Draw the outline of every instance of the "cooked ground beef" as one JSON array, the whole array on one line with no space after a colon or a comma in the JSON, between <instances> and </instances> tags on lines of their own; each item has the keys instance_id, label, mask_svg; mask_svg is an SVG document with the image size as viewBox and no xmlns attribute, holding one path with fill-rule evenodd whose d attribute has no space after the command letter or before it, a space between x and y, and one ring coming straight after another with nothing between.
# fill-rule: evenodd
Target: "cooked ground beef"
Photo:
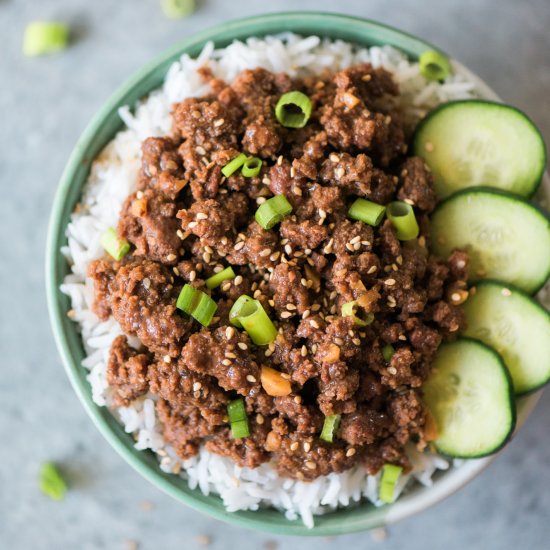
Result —
<instances>
[{"instance_id":1,"label":"cooked ground beef","mask_svg":"<svg viewBox=\"0 0 550 550\"><path fill-rule=\"evenodd\" d=\"M113 342L107 374L117 408L149 392L157 396L157 411L166 439L184 459L196 453L201 445L251 468L270 460L283 476L309 480L362 463L372 474L387 462L409 467L404 447L410 443L425 447L426 410L421 400L421 388L440 343L453 337L465 324L457 299L466 288L468 255L456 250L449 259L433 257L429 250L429 214L437 204L430 172L420 157L407 157L407 134L401 123L396 99L398 89L389 73L363 64L340 72L299 80L260 69L243 71L232 84L213 79L207 68L201 72L213 89L210 96L188 99L174 106L172 136L144 140L137 192L126 198L117 231L133 245L131 253L119 262L103 259L91 264L89 272L95 283L95 311L103 320L113 315L126 334L139 337L143 349L133 350L122 336ZM418 240L400 242L389 220L376 228L347 218L348 205L359 196L382 204L399 199L413 204L421 230ZM259 299L280 332L269 346L254 346L247 333L230 326L227 313L242 293ZM293 130L280 125L273 112L280 95L291 90L301 90L313 100L313 113L306 127ZM185 282L210 294L219 306L215 317L206 329L175 308L177 298ZM273 229L265 230L253 218L258 205L275 194L285 194L294 211ZM250 431L248 438L231 439L226 404L238 397L245 399ZM220 169L241 152L263 159L260 175L246 179L239 171L226 179ZM264 366L280 371L292 386L289 396L268 396L260 379ZM358 299L375 320L363 328L340 314L343 304ZM205 288L205 279L231 264L238 277L211 291ZM341 424L331 444L318 438L326 415L341 414ZM396 351L387 363L381 349L390 343Z\"/></svg>"}]
</instances>

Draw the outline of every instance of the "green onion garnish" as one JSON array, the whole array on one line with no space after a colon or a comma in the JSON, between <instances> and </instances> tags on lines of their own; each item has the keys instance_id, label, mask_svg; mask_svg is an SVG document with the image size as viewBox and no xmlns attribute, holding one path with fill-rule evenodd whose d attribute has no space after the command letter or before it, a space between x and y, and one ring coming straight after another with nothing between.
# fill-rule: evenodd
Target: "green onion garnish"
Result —
<instances>
[{"instance_id":1,"label":"green onion garnish","mask_svg":"<svg viewBox=\"0 0 550 550\"><path fill-rule=\"evenodd\" d=\"M230 266L217 273L206 279L205 283L208 289L212 289L216 288L221 285L225 281L234 279L236 276L231 266Z\"/></svg>"},{"instance_id":2,"label":"green onion garnish","mask_svg":"<svg viewBox=\"0 0 550 550\"><path fill-rule=\"evenodd\" d=\"M385 362L388 363L390 362L395 352L395 350L393 346L389 344L383 347L381 351Z\"/></svg>"},{"instance_id":3,"label":"green onion garnish","mask_svg":"<svg viewBox=\"0 0 550 550\"><path fill-rule=\"evenodd\" d=\"M372 226L378 226L382 220L386 209L386 207L365 199L359 198L353 203L348 212L348 217L361 221Z\"/></svg>"},{"instance_id":4,"label":"green onion garnish","mask_svg":"<svg viewBox=\"0 0 550 550\"><path fill-rule=\"evenodd\" d=\"M56 22L34 22L27 25L24 33L23 44L23 54L30 57L50 54L64 49L67 47L69 39L69 28L67 24Z\"/></svg>"},{"instance_id":5,"label":"green onion garnish","mask_svg":"<svg viewBox=\"0 0 550 550\"><path fill-rule=\"evenodd\" d=\"M277 330L270 318L268 316L260 302L249 297L250 296L243 295L235 302L230 311L229 317L230 322L236 326L244 328L252 340L255 345L266 345L274 341L277 335Z\"/></svg>"},{"instance_id":6,"label":"green onion garnish","mask_svg":"<svg viewBox=\"0 0 550 550\"><path fill-rule=\"evenodd\" d=\"M257 157L251 157L247 158L243 165L242 170L242 175L246 177L253 177L257 176L260 172L262 165L262 160Z\"/></svg>"},{"instance_id":7,"label":"green onion garnish","mask_svg":"<svg viewBox=\"0 0 550 550\"><path fill-rule=\"evenodd\" d=\"M240 168L241 168L246 161L247 157L243 152L229 162L223 167L221 171L224 176L227 177L231 176L235 172Z\"/></svg>"},{"instance_id":8,"label":"green onion garnish","mask_svg":"<svg viewBox=\"0 0 550 550\"><path fill-rule=\"evenodd\" d=\"M173 19L179 19L188 16L194 12L195 8L195 0L161 0L161 7L164 13L168 18Z\"/></svg>"},{"instance_id":9,"label":"green onion garnish","mask_svg":"<svg viewBox=\"0 0 550 550\"><path fill-rule=\"evenodd\" d=\"M342 316L348 316L352 317L355 325L362 326L367 326L371 324L374 320L374 314L370 313L366 313L362 318L357 315L358 310L360 307L357 300L353 300L342 305Z\"/></svg>"},{"instance_id":10,"label":"green onion garnish","mask_svg":"<svg viewBox=\"0 0 550 550\"><path fill-rule=\"evenodd\" d=\"M386 211L387 217L392 223L396 230L396 235L399 240L406 241L416 238L419 233L419 227L412 206L406 202L400 201L396 201L389 204Z\"/></svg>"},{"instance_id":11,"label":"green onion garnish","mask_svg":"<svg viewBox=\"0 0 550 550\"><path fill-rule=\"evenodd\" d=\"M383 467L380 485L379 496L380 500L386 503L390 503L394 501L394 497L395 487L402 471L402 467L391 464L387 464Z\"/></svg>"},{"instance_id":12,"label":"green onion garnish","mask_svg":"<svg viewBox=\"0 0 550 550\"><path fill-rule=\"evenodd\" d=\"M243 398L239 398L232 401L228 404L227 408L232 434L235 439L249 436L249 431L248 420L244 403Z\"/></svg>"},{"instance_id":13,"label":"green onion garnish","mask_svg":"<svg viewBox=\"0 0 550 550\"><path fill-rule=\"evenodd\" d=\"M119 239L116 231L113 227L109 227L100 237L100 243L107 253L112 256L115 260L119 261L129 252L130 248L129 242L123 239Z\"/></svg>"},{"instance_id":14,"label":"green onion garnish","mask_svg":"<svg viewBox=\"0 0 550 550\"><path fill-rule=\"evenodd\" d=\"M229 321L235 326L242 329L242 325L239 318L242 314L247 314L254 309L249 305L255 300L247 295L241 295L235 302L230 310L229 315Z\"/></svg>"},{"instance_id":15,"label":"green onion garnish","mask_svg":"<svg viewBox=\"0 0 550 550\"><path fill-rule=\"evenodd\" d=\"M257 210L255 214L255 219L260 226L265 229L270 229L282 221L285 216L289 215L292 211L292 206L288 201L285 196L281 194L282 195L277 195L263 202Z\"/></svg>"},{"instance_id":16,"label":"green onion garnish","mask_svg":"<svg viewBox=\"0 0 550 550\"><path fill-rule=\"evenodd\" d=\"M50 462L42 464L39 475L39 487L42 492L54 500L59 501L63 499L67 490L67 485L56 466Z\"/></svg>"},{"instance_id":17,"label":"green onion garnish","mask_svg":"<svg viewBox=\"0 0 550 550\"><path fill-rule=\"evenodd\" d=\"M324 422L320 438L322 440L329 443L332 443L335 434L338 429L341 419L341 415L337 414L335 415L326 416Z\"/></svg>"},{"instance_id":18,"label":"green onion garnish","mask_svg":"<svg viewBox=\"0 0 550 550\"><path fill-rule=\"evenodd\" d=\"M448 58L440 52L429 50L422 53L419 58L419 65L421 74L429 80L443 80L451 74L452 68Z\"/></svg>"},{"instance_id":19,"label":"green onion garnish","mask_svg":"<svg viewBox=\"0 0 550 550\"><path fill-rule=\"evenodd\" d=\"M305 126L311 116L312 108L312 103L308 96L299 91L292 91L282 95L278 101L275 110L275 114L278 121L284 126L290 128L301 128Z\"/></svg>"},{"instance_id":20,"label":"green onion garnish","mask_svg":"<svg viewBox=\"0 0 550 550\"><path fill-rule=\"evenodd\" d=\"M195 288L188 284L185 284L177 300L176 307L191 316L204 326L209 326L216 311L218 306L210 296L200 290Z\"/></svg>"}]
</instances>

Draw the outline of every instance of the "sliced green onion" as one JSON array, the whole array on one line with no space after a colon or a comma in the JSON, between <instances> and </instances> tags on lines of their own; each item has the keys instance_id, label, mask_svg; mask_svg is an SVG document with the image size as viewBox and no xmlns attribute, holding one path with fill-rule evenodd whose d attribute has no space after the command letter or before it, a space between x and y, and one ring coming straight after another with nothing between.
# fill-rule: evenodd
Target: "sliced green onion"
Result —
<instances>
[{"instance_id":1,"label":"sliced green onion","mask_svg":"<svg viewBox=\"0 0 550 550\"><path fill-rule=\"evenodd\" d=\"M255 219L260 226L265 229L270 229L282 221L285 216L289 215L292 211L292 206L283 194L277 195L263 202L257 210L255 214Z\"/></svg>"},{"instance_id":2,"label":"sliced green onion","mask_svg":"<svg viewBox=\"0 0 550 550\"><path fill-rule=\"evenodd\" d=\"M396 230L396 235L399 240L406 241L417 238L419 232L419 228L412 205L402 201L396 201L389 204L386 211L387 217L392 223Z\"/></svg>"},{"instance_id":3,"label":"sliced green onion","mask_svg":"<svg viewBox=\"0 0 550 550\"><path fill-rule=\"evenodd\" d=\"M54 500L59 501L63 499L67 490L67 485L56 466L52 463L49 462L42 464L39 475L39 487L42 492Z\"/></svg>"},{"instance_id":4,"label":"sliced green onion","mask_svg":"<svg viewBox=\"0 0 550 550\"><path fill-rule=\"evenodd\" d=\"M341 419L341 415L338 414L325 417L324 423L320 437L320 439L328 443L332 443L335 434L338 429Z\"/></svg>"},{"instance_id":5,"label":"sliced green onion","mask_svg":"<svg viewBox=\"0 0 550 550\"><path fill-rule=\"evenodd\" d=\"M221 285L225 281L234 279L236 276L231 266L230 266L217 273L206 279L205 283L208 289L212 289L216 288Z\"/></svg>"},{"instance_id":6,"label":"sliced green onion","mask_svg":"<svg viewBox=\"0 0 550 550\"><path fill-rule=\"evenodd\" d=\"M229 321L235 326L242 329L242 325L239 318L242 314L247 315L251 313L255 310L255 306L253 306L254 299L247 295L241 295L235 302L232 307L229 313Z\"/></svg>"},{"instance_id":7,"label":"sliced green onion","mask_svg":"<svg viewBox=\"0 0 550 550\"><path fill-rule=\"evenodd\" d=\"M249 429L247 416L244 402L242 398L235 399L228 404L227 408L233 439L241 438L249 436Z\"/></svg>"},{"instance_id":8,"label":"sliced green onion","mask_svg":"<svg viewBox=\"0 0 550 550\"><path fill-rule=\"evenodd\" d=\"M204 326L209 326L216 311L218 306L210 296L200 290L195 288L188 284L185 284L177 300L176 307L191 316Z\"/></svg>"},{"instance_id":9,"label":"sliced green onion","mask_svg":"<svg viewBox=\"0 0 550 550\"><path fill-rule=\"evenodd\" d=\"M385 362L388 363L390 362L395 352L395 350L393 346L389 344L383 347L381 351Z\"/></svg>"},{"instance_id":10,"label":"sliced green onion","mask_svg":"<svg viewBox=\"0 0 550 550\"><path fill-rule=\"evenodd\" d=\"M163 12L168 18L173 19L179 19L190 15L194 12L195 8L195 0L161 0L161 7Z\"/></svg>"},{"instance_id":11,"label":"sliced green onion","mask_svg":"<svg viewBox=\"0 0 550 550\"><path fill-rule=\"evenodd\" d=\"M235 303L231 309L229 315L230 322L236 326L241 326L248 334L255 345L266 345L275 340L278 332L276 328L259 301L251 298L243 294Z\"/></svg>"},{"instance_id":12,"label":"sliced green onion","mask_svg":"<svg viewBox=\"0 0 550 550\"><path fill-rule=\"evenodd\" d=\"M359 198L352 205L348 211L348 217L365 223L372 226L378 226L383 219L386 207L365 199Z\"/></svg>"},{"instance_id":13,"label":"sliced green onion","mask_svg":"<svg viewBox=\"0 0 550 550\"><path fill-rule=\"evenodd\" d=\"M419 58L420 73L429 80L443 80L451 74L452 68L449 60L446 56L439 52L431 50L429 50L422 53Z\"/></svg>"},{"instance_id":14,"label":"sliced green onion","mask_svg":"<svg viewBox=\"0 0 550 550\"><path fill-rule=\"evenodd\" d=\"M402 467L391 464L387 464L383 467L380 485L379 496L380 500L386 503L390 503L394 501L395 486L402 472Z\"/></svg>"},{"instance_id":15,"label":"sliced green onion","mask_svg":"<svg viewBox=\"0 0 550 550\"><path fill-rule=\"evenodd\" d=\"M246 177L253 177L257 176L260 172L262 165L262 160L257 157L251 157L247 158L243 165L242 170L242 175Z\"/></svg>"},{"instance_id":16,"label":"sliced green onion","mask_svg":"<svg viewBox=\"0 0 550 550\"><path fill-rule=\"evenodd\" d=\"M312 103L308 96L299 91L292 91L282 95L278 101L275 110L275 114L277 119L283 126L291 128L301 128L305 126L311 116L312 108Z\"/></svg>"},{"instance_id":17,"label":"sliced green onion","mask_svg":"<svg viewBox=\"0 0 550 550\"><path fill-rule=\"evenodd\" d=\"M358 309L361 307L356 300L343 304L342 309L342 316L348 316L352 317L355 325L362 326L368 326L373 322L374 318L374 314L370 313L366 313L363 318L362 318L357 315Z\"/></svg>"},{"instance_id":18,"label":"sliced green onion","mask_svg":"<svg viewBox=\"0 0 550 550\"><path fill-rule=\"evenodd\" d=\"M68 25L58 22L34 22L27 25L24 34L22 51L25 56L31 57L49 54L65 49L67 47L69 39L69 29Z\"/></svg>"},{"instance_id":19,"label":"sliced green onion","mask_svg":"<svg viewBox=\"0 0 550 550\"><path fill-rule=\"evenodd\" d=\"M223 167L221 171L224 176L227 177L231 176L235 172L245 164L247 157L243 152L229 162Z\"/></svg>"},{"instance_id":20,"label":"sliced green onion","mask_svg":"<svg viewBox=\"0 0 550 550\"><path fill-rule=\"evenodd\" d=\"M100 243L106 252L119 262L129 251L130 249L130 243L124 239L119 239L116 231L113 227L109 227L100 237Z\"/></svg>"}]
</instances>

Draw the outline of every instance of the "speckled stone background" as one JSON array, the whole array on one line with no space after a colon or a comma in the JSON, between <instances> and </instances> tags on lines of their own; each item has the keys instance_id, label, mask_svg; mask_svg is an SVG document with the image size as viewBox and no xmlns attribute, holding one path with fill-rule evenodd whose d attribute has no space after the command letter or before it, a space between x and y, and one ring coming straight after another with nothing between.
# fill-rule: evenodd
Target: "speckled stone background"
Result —
<instances>
[{"instance_id":1,"label":"speckled stone background","mask_svg":"<svg viewBox=\"0 0 550 550\"><path fill-rule=\"evenodd\" d=\"M310 9L336 10L376 19L421 36L454 55L491 84L504 99L529 112L550 143L550 0L273 0L202 0L192 18L176 22L165 19L155 0L0 0L0 317L0 437L0 549L5 550L127 550L165 550L209 548L327 550L339 548L422 549L542 550L550 547L550 391L545 394L523 431L479 478L452 498L423 514L388 529L385 541L378 541L385 533L351 535L333 540L274 537L231 527L189 510L159 492L129 468L102 439L82 409L65 376L52 339L45 305L43 274L44 241L49 210L57 182L74 142L98 107L121 82L152 57L190 33L233 17L271 10ZM58 56L27 60L20 54L23 29L30 20L56 18L70 21L76 33L74 45ZM63 502L55 503L38 493L36 477L39 464L46 459L61 462L73 488Z\"/></svg>"}]
</instances>

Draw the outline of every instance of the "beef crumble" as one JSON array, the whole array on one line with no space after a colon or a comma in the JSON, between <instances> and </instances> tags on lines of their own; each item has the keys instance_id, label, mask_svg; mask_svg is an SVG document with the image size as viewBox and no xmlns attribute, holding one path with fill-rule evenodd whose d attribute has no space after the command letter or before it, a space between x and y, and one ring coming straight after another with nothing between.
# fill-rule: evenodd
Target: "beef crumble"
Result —
<instances>
[{"instance_id":1,"label":"beef crumble","mask_svg":"<svg viewBox=\"0 0 550 550\"><path fill-rule=\"evenodd\" d=\"M458 250L447 260L430 254L428 216L436 204L431 174L421 158L407 156L408 133L400 122L397 87L388 71L362 64L339 72L298 80L261 69L243 71L231 84L214 79L207 69L201 72L210 83L211 95L174 104L172 135L144 140L137 191L125 200L117 231L133 245L131 253L121 261L101 260L91 263L88 274L95 282L95 311L103 320L113 315L126 334L139 337L143 349L133 350L123 336L114 340L107 372L116 408L150 392L157 397L157 410L165 438L183 459L196 454L201 445L251 468L270 460L281 475L306 480L361 464L372 474L388 461L409 468L405 446L412 443L423 449L428 439L427 411L421 401L421 388L440 343L453 338L465 323L456 297L466 290L468 256ZM401 243L388 219L376 228L347 218L347 209L358 196L383 204L401 199L413 204L421 231L417 239ZM230 326L227 312L242 293L258 298L279 330L276 340L267 346L254 346L247 333ZM309 124L300 129L284 128L273 113L280 95L291 90L302 90L314 102ZM219 307L210 325L205 328L175 308L177 298L185 282L210 294ZM275 194L285 194L294 211L273 229L265 230L253 219L258 205ZM232 440L226 404L237 397L244 398L251 436ZM241 152L263 159L259 175L247 179L239 172L224 178L221 168ZM277 370L291 383L290 395L269 396L260 382L262 366ZM356 326L351 317L341 317L342 304L358 298L375 319L369 326ZM326 415L341 414L341 424L331 444L318 438ZM213 290L206 290L205 279L230 264L238 276ZM387 344L396 350L388 362L381 352Z\"/></svg>"}]
</instances>

